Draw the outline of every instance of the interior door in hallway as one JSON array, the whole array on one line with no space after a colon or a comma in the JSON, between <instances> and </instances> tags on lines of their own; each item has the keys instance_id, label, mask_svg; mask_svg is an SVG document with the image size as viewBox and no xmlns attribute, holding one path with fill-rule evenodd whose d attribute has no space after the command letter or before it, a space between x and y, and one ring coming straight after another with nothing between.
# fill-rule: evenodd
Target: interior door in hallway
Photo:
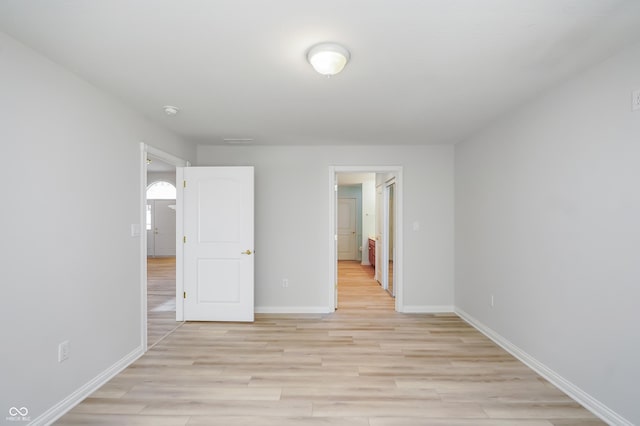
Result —
<instances>
[{"instance_id":1,"label":"interior door in hallway","mask_svg":"<svg viewBox=\"0 0 640 426\"><path fill-rule=\"evenodd\" d=\"M147 231L148 235L148 256L176 256L176 214L175 212L176 200L148 200L147 204L150 210L150 218L151 228Z\"/></svg>"},{"instance_id":2,"label":"interior door in hallway","mask_svg":"<svg viewBox=\"0 0 640 426\"><path fill-rule=\"evenodd\" d=\"M184 320L215 321L254 321L254 167L188 167L183 169L184 186L182 204L182 212L185 241L183 250Z\"/></svg>"},{"instance_id":3,"label":"interior door in hallway","mask_svg":"<svg viewBox=\"0 0 640 426\"><path fill-rule=\"evenodd\" d=\"M358 252L357 238L356 231L357 227L356 216L356 198L338 198L337 224L338 232L338 260L356 260Z\"/></svg>"}]
</instances>

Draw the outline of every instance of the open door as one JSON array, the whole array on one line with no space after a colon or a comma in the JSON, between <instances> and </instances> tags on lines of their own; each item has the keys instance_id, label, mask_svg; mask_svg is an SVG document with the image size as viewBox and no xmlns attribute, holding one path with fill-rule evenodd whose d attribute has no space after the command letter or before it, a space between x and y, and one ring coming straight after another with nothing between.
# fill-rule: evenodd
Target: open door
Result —
<instances>
[{"instance_id":1,"label":"open door","mask_svg":"<svg viewBox=\"0 0 640 426\"><path fill-rule=\"evenodd\" d=\"M182 192L182 227L184 231L183 248L183 297L184 321L239 321L250 322L254 319L254 167L189 167L180 170L184 182Z\"/></svg>"}]
</instances>

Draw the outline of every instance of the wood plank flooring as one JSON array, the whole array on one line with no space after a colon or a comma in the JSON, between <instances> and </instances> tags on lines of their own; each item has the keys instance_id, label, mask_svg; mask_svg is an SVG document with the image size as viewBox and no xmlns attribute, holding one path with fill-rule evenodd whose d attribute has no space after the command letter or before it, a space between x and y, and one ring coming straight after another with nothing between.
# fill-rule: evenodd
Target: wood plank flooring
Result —
<instances>
[{"instance_id":1,"label":"wood plank flooring","mask_svg":"<svg viewBox=\"0 0 640 426\"><path fill-rule=\"evenodd\" d=\"M151 258L147 258L147 321L148 347L150 348L181 325L181 323L176 322L176 282L175 277L176 265L175 257Z\"/></svg>"},{"instance_id":2,"label":"wood plank flooring","mask_svg":"<svg viewBox=\"0 0 640 426\"><path fill-rule=\"evenodd\" d=\"M341 311L345 310L382 311L383 314L393 312L395 308L395 300L385 291L381 287L374 277L374 268L368 265L362 265L357 261L340 261L338 264L338 310Z\"/></svg>"},{"instance_id":3,"label":"wood plank flooring","mask_svg":"<svg viewBox=\"0 0 640 426\"><path fill-rule=\"evenodd\" d=\"M141 358L59 420L58 425L260 425L273 426L340 425L369 426L464 425L505 425L540 426L599 425L603 424L586 410L454 315L399 314L393 311L393 300L373 279L373 269L354 262L339 262L339 310L330 315L257 315L255 323L186 323L160 342Z\"/></svg>"}]
</instances>

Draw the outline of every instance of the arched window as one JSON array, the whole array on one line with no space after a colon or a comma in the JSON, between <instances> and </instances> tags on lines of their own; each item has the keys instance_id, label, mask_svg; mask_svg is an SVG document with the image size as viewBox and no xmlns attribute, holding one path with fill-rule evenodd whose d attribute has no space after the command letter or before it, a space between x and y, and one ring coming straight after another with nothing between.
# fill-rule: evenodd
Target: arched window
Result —
<instances>
[{"instance_id":1,"label":"arched window","mask_svg":"<svg viewBox=\"0 0 640 426\"><path fill-rule=\"evenodd\" d=\"M164 181L157 181L147 187L146 196L147 200L158 199L176 199L176 187L172 184L168 182Z\"/></svg>"}]
</instances>

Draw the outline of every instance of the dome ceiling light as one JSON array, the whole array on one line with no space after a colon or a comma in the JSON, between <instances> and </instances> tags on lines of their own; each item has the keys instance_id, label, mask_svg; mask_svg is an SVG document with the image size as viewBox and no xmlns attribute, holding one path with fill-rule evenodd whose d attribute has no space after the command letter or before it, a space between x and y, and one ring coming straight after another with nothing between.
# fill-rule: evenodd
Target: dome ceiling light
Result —
<instances>
[{"instance_id":1,"label":"dome ceiling light","mask_svg":"<svg viewBox=\"0 0 640 426\"><path fill-rule=\"evenodd\" d=\"M333 43L321 43L313 46L307 53L307 58L309 62L317 72L328 77L337 74L343 70L350 58L350 54L348 50L339 44Z\"/></svg>"}]
</instances>

